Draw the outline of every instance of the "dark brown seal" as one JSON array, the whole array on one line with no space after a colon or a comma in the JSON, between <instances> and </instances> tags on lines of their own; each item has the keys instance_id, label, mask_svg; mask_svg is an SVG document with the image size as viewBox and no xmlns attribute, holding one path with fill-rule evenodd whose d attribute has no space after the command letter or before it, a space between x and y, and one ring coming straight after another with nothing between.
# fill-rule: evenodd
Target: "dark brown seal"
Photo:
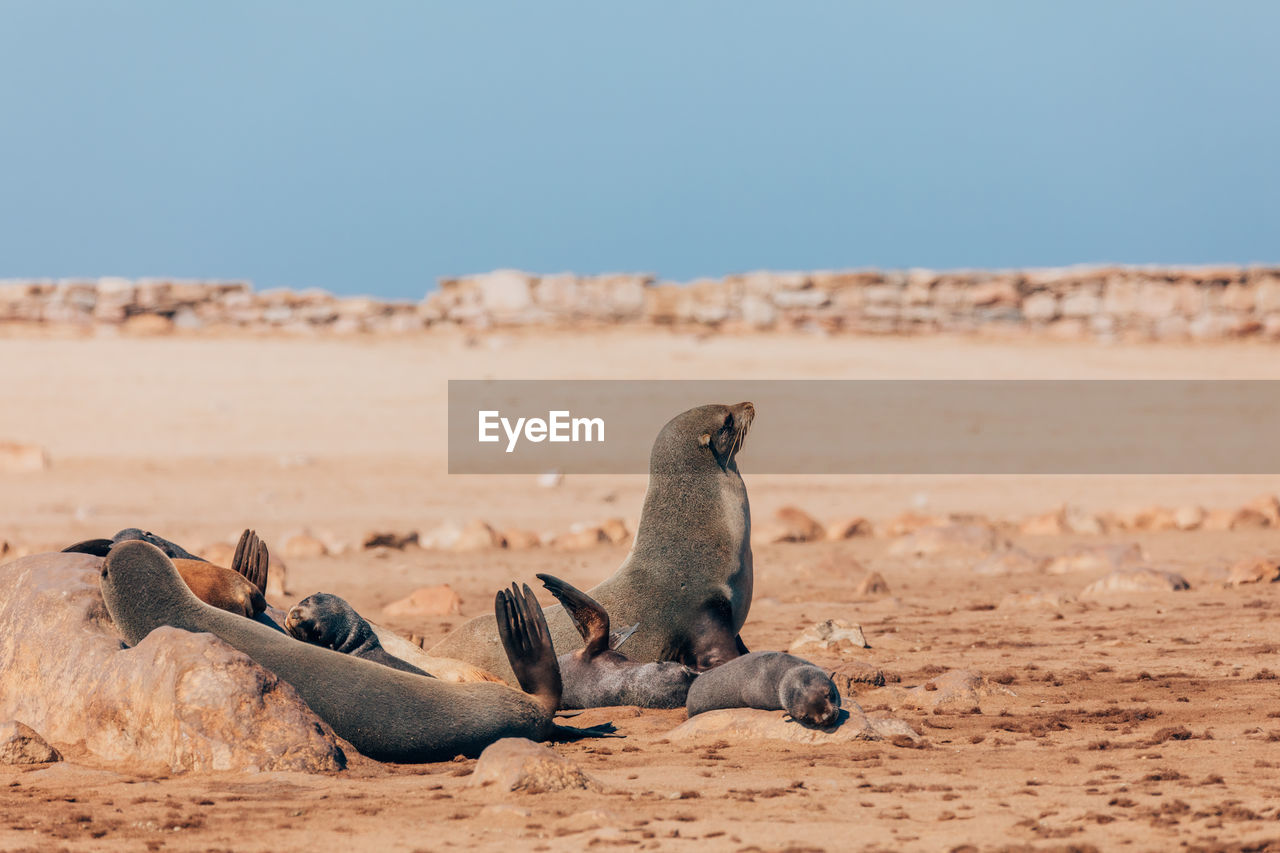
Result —
<instances>
[{"instance_id":1,"label":"dark brown seal","mask_svg":"<svg viewBox=\"0 0 1280 853\"><path fill-rule=\"evenodd\" d=\"M284 621L285 631L298 640L401 670L422 675L430 675L426 671L388 653L382 645L372 625L365 619L344 599L328 593L315 593L304 599L290 609Z\"/></svg>"},{"instance_id":2,"label":"dark brown seal","mask_svg":"<svg viewBox=\"0 0 1280 853\"><path fill-rule=\"evenodd\" d=\"M662 428L651 451L649 484L632 551L615 574L587 592L619 623L639 625L626 647L627 656L638 662L676 661L703 671L747 652L738 634L749 611L753 585L749 502L736 460L754 417L754 406L746 402L735 405L704 405L679 414ZM465 660L510 680L511 675L503 663L495 625L487 616L465 623L430 650L431 654ZM563 607L549 607L547 617L557 651L562 653L579 648L582 640Z\"/></svg>"}]
</instances>

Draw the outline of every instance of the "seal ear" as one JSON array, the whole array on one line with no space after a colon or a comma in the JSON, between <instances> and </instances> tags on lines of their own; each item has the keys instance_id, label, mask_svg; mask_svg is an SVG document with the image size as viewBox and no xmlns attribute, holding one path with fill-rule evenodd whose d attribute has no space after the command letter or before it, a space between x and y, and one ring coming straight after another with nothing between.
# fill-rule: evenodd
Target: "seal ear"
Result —
<instances>
[{"instance_id":1,"label":"seal ear","mask_svg":"<svg viewBox=\"0 0 1280 853\"><path fill-rule=\"evenodd\" d=\"M705 433L700 435L698 441L699 445L705 447L709 445L711 441L711 434Z\"/></svg>"}]
</instances>

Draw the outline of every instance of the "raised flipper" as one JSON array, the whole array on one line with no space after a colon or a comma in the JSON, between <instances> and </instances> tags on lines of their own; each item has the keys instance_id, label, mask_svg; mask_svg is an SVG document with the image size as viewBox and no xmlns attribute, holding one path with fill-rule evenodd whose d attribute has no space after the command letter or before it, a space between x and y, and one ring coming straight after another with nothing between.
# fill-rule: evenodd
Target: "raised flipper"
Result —
<instances>
[{"instance_id":1,"label":"raised flipper","mask_svg":"<svg viewBox=\"0 0 1280 853\"><path fill-rule=\"evenodd\" d=\"M231 564L231 568L252 583L265 594L269 570L269 553L265 543L261 542L254 530L246 529L239 539Z\"/></svg>"},{"instance_id":2,"label":"raised flipper","mask_svg":"<svg viewBox=\"0 0 1280 853\"><path fill-rule=\"evenodd\" d=\"M92 539L79 542L62 549L62 553L82 553L100 557L106 557L114 543L109 539Z\"/></svg>"},{"instance_id":3,"label":"raised flipper","mask_svg":"<svg viewBox=\"0 0 1280 853\"><path fill-rule=\"evenodd\" d=\"M610 648L609 614L601 605L589 596L566 582L546 573L540 573L535 575L569 613L578 631L585 641L584 653L587 658L593 658Z\"/></svg>"},{"instance_id":4,"label":"raised flipper","mask_svg":"<svg viewBox=\"0 0 1280 853\"><path fill-rule=\"evenodd\" d=\"M514 582L510 590L500 590L495 597L495 613L499 634L510 665L522 689L533 696L545 707L554 713L559 707L562 691L561 675L559 665L544 614L530 587L526 583L521 591Z\"/></svg>"}]
</instances>

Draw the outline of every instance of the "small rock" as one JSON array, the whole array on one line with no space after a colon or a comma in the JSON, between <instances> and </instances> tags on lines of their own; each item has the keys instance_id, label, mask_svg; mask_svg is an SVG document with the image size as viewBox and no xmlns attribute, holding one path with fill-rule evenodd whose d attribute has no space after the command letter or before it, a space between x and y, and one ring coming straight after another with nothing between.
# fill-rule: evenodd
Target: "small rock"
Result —
<instances>
[{"instance_id":1,"label":"small rock","mask_svg":"<svg viewBox=\"0 0 1280 853\"><path fill-rule=\"evenodd\" d=\"M974 565L973 570L976 574L987 576L1006 576L1016 574L1039 572L1045 565L1047 561L1043 558L1035 556L1020 548L1011 547L989 555Z\"/></svg>"},{"instance_id":2,"label":"small rock","mask_svg":"<svg viewBox=\"0 0 1280 853\"><path fill-rule=\"evenodd\" d=\"M128 334L143 336L165 335L171 333L174 327L173 321L168 317L157 314L138 314L127 317L121 327Z\"/></svg>"},{"instance_id":3,"label":"small rock","mask_svg":"<svg viewBox=\"0 0 1280 853\"><path fill-rule=\"evenodd\" d=\"M1280 562L1267 558L1249 558L1238 561L1230 567L1228 577L1226 582L1231 585L1239 585L1255 583L1271 583L1280 580Z\"/></svg>"},{"instance_id":4,"label":"small rock","mask_svg":"<svg viewBox=\"0 0 1280 853\"><path fill-rule=\"evenodd\" d=\"M473 520L463 527L458 538L451 547L455 551L478 551L506 547L506 541L496 530L487 523L479 519Z\"/></svg>"},{"instance_id":5,"label":"small rock","mask_svg":"<svg viewBox=\"0 0 1280 853\"><path fill-rule=\"evenodd\" d=\"M995 529L989 525L972 523L950 523L923 527L893 542L887 550L891 556L920 556L983 554L991 552L1000 544Z\"/></svg>"},{"instance_id":6,"label":"small rock","mask_svg":"<svg viewBox=\"0 0 1280 853\"><path fill-rule=\"evenodd\" d=\"M302 559L328 556L328 549L324 542L307 532L303 532L288 537L281 544L282 555L290 559Z\"/></svg>"},{"instance_id":7,"label":"small rock","mask_svg":"<svg viewBox=\"0 0 1280 853\"><path fill-rule=\"evenodd\" d=\"M10 720L0 723L0 764L13 765L38 764L57 762L62 760L60 753L46 742L40 735L24 723Z\"/></svg>"},{"instance_id":8,"label":"small rock","mask_svg":"<svg viewBox=\"0 0 1280 853\"><path fill-rule=\"evenodd\" d=\"M1044 571L1057 575L1078 572L1105 572L1132 566L1142 562L1146 558L1142 549L1136 542L1106 545L1079 546L1052 560Z\"/></svg>"},{"instance_id":9,"label":"small rock","mask_svg":"<svg viewBox=\"0 0 1280 853\"><path fill-rule=\"evenodd\" d=\"M588 775L574 762L556 753L546 746L523 738L503 738L485 748L480 755L468 784L473 787L490 786L502 792L539 793L574 789L596 791L602 790L600 783Z\"/></svg>"},{"instance_id":10,"label":"small rock","mask_svg":"<svg viewBox=\"0 0 1280 853\"><path fill-rule=\"evenodd\" d=\"M1245 506L1235 511L1231 518L1229 529L1233 531L1245 529L1260 529L1268 527L1271 523L1268 515L1252 506Z\"/></svg>"},{"instance_id":11,"label":"small rock","mask_svg":"<svg viewBox=\"0 0 1280 853\"><path fill-rule=\"evenodd\" d=\"M415 530L404 534L393 532L373 531L366 534L362 541L363 549L388 548L402 550L411 545L419 545L419 535ZM322 548L324 543L320 543Z\"/></svg>"},{"instance_id":12,"label":"small rock","mask_svg":"<svg viewBox=\"0 0 1280 853\"><path fill-rule=\"evenodd\" d=\"M584 526L571 529L568 533L555 537L552 543L553 547L563 550L570 551L586 550L610 542L607 535L599 526Z\"/></svg>"},{"instance_id":13,"label":"small rock","mask_svg":"<svg viewBox=\"0 0 1280 853\"><path fill-rule=\"evenodd\" d=\"M911 511L907 511L891 519L881 527L875 528L878 535L894 538L908 535L924 527L945 524L946 519Z\"/></svg>"},{"instance_id":14,"label":"small rock","mask_svg":"<svg viewBox=\"0 0 1280 853\"><path fill-rule=\"evenodd\" d=\"M541 539L538 533L522 529L514 528L509 528L502 531L501 536L506 542L507 548L511 550L525 550L537 547L541 544Z\"/></svg>"},{"instance_id":15,"label":"small rock","mask_svg":"<svg viewBox=\"0 0 1280 853\"><path fill-rule=\"evenodd\" d=\"M1067 506L1062 513L1062 522L1067 532L1080 535L1099 535L1106 532L1106 523L1102 517L1085 511L1079 507Z\"/></svg>"},{"instance_id":16,"label":"small rock","mask_svg":"<svg viewBox=\"0 0 1280 853\"><path fill-rule=\"evenodd\" d=\"M1235 512L1231 510L1218 508L1209 510L1204 517L1201 526L1202 530L1215 532L1228 531L1232 528Z\"/></svg>"},{"instance_id":17,"label":"small rock","mask_svg":"<svg viewBox=\"0 0 1280 853\"><path fill-rule=\"evenodd\" d=\"M873 523L860 515L836 521L826 527L826 538L830 540L843 540L857 537L873 535L874 530Z\"/></svg>"},{"instance_id":18,"label":"small rock","mask_svg":"<svg viewBox=\"0 0 1280 853\"><path fill-rule=\"evenodd\" d=\"M0 441L0 472L15 473L42 471L49 467L49 457L44 448L39 445L7 441Z\"/></svg>"},{"instance_id":19,"label":"small rock","mask_svg":"<svg viewBox=\"0 0 1280 853\"><path fill-rule=\"evenodd\" d=\"M773 541L798 542L807 542L820 540L825 537L826 533L824 526L809 514L795 506L784 506L774 513L774 522L783 533L783 538Z\"/></svg>"},{"instance_id":20,"label":"small rock","mask_svg":"<svg viewBox=\"0 0 1280 853\"><path fill-rule=\"evenodd\" d=\"M1095 598L1114 593L1139 592L1178 591L1190 589L1190 585L1181 575L1174 572L1154 569L1147 567L1117 569L1086 587L1080 594L1080 598Z\"/></svg>"},{"instance_id":21,"label":"small rock","mask_svg":"<svg viewBox=\"0 0 1280 853\"><path fill-rule=\"evenodd\" d=\"M419 588L406 597L383 607L383 614L388 617L444 616L461 612L461 598L451 586L446 584L437 586Z\"/></svg>"},{"instance_id":22,"label":"small rock","mask_svg":"<svg viewBox=\"0 0 1280 853\"><path fill-rule=\"evenodd\" d=\"M887 595L891 592L889 586L881 574L873 571L865 576L859 583L854 592L860 596L874 596Z\"/></svg>"},{"instance_id":23,"label":"small rock","mask_svg":"<svg viewBox=\"0 0 1280 853\"><path fill-rule=\"evenodd\" d=\"M451 549L461 536L461 528L452 523L444 523L419 538L419 545L424 548L440 550Z\"/></svg>"},{"instance_id":24,"label":"small rock","mask_svg":"<svg viewBox=\"0 0 1280 853\"><path fill-rule=\"evenodd\" d=\"M855 691L855 685L869 685L873 687L883 687L886 683L886 678L884 673L881 669L863 661L846 661L830 670L830 677L843 697L848 697Z\"/></svg>"},{"instance_id":25,"label":"small rock","mask_svg":"<svg viewBox=\"0 0 1280 853\"><path fill-rule=\"evenodd\" d=\"M626 544L630 542L631 538L631 533L625 521L621 518L609 518L599 526L602 530L610 543L617 544Z\"/></svg>"},{"instance_id":26,"label":"small rock","mask_svg":"<svg viewBox=\"0 0 1280 853\"><path fill-rule=\"evenodd\" d=\"M1019 532L1024 535L1042 536L1061 535L1069 531L1067 525L1064 511L1060 509L1025 519L1019 526Z\"/></svg>"},{"instance_id":27,"label":"small rock","mask_svg":"<svg viewBox=\"0 0 1280 853\"><path fill-rule=\"evenodd\" d=\"M1185 506L1177 508L1174 512L1174 522L1178 530L1188 531L1198 529L1204 522L1207 514L1203 507L1196 506Z\"/></svg>"},{"instance_id":28,"label":"small rock","mask_svg":"<svg viewBox=\"0 0 1280 853\"><path fill-rule=\"evenodd\" d=\"M860 626L851 624L843 620L825 620L814 625L804 631L791 645L789 649L790 653L798 655L811 654L821 655L826 654L840 656L870 647Z\"/></svg>"},{"instance_id":29,"label":"small rock","mask_svg":"<svg viewBox=\"0 0 1280 853\"><path fill-rule=\"evenodd\" d=\"M998 605L998 609L1026 609L1041 608L1059 610L1075 599L1062 593L1046 592L1038 593L1011 593L1004 596Z\"/></svg>"},{"instance_id":30,"label":"small rock","mask_svg":"<svg viewBox=\"0 0 1280 853\"><path fill-rule=\"evenodd\" d=\"M1269 526L1280 526L1280 502L1274 494L1264 494L1246 503L1243 508L1257 513L1265 518Z\"/></svg>"}]
</instances>

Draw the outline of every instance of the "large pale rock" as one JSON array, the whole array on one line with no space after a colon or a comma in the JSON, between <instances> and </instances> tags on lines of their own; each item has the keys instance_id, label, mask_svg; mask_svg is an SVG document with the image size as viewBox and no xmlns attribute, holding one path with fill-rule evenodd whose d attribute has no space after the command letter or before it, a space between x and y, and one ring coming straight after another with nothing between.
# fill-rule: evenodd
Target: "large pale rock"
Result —
<instances>
[{"instance_id":1,"label":"large pale rock","mask_svg":"<svg viewBox=\"0 0 1280 853\"><path fill-rule=\"evenodd\" d=\"M1083 599L1103 597L1114 593L1179 591L1190 589L1189 583L1178 573L1146 567L1135 567L1116 570L1087 586L1079 595Z\"/></svg>"},{"instance_id":2,"label":"large pale rock","mask_svg":"<svg viewBox=\"0 0 1280 853\"><path fill-rule=\"evenodd\" d=\"M870 648L860 626L836 619L820 622L806 629L791 645L789 651L795 655L841 656Z\"/></svg>"},{"instance_id":3,"label":"large pale rock","mask_svg":"<svg viewBox=\"0 0 1280 853\"><path fill-rule=\"evenodd\" d=\"M806 744L837 744L861 741L894 740L907 737L913 744L921 737L904 722L896 719L868 717L857 703L844 698L839 723L828 729L810 728L788 719L785 712L750 709L721 709L698 714L668 733L667 738L674 740L724 740L733 743L767 740Z\"/></svg>"},{"instance_id":4,"label":"large pale rock","mask_svg":"<svg viewBox=\"0 0 1280 853\"><path fill-rule=\"evenodd\" d=\"M23 723L12 720L0 723L0 764L15 765L38 764L57 762L62 760L61 754L51 746L35 731Z\"/></svg>"},{"instance_id":5,"label":"large pale rock","mask_svg":"<svg viewBox=\"0 0 1280 853\"><path fill-rule=\"evenodd\" d=\"M1112 571L1136 565L1146 558L1140 545L1136 543L1085 546L1079 546L1052 560L1046 568L1048 574L1066 574L1080 572L1103 572Z\"/></svg>"},{"instance_id":6,"label":"large pale rock","mask_svg":"<svg viewBox=\"0 0 1280 853\"><path fill-rule=\"evenodd\" d=\"M934 556L941 555L970 556L990 553L1001 543L995 529L989 525L972 523L951 523L923 527L891 543L887 552L895 556Z\"/></svg>"},{"instance_id":7,"label":"large pale rock","mask_svg":"<svg viewBox=\"0 0 1280 853\"><path fill-rule=\"evenodd\" d=\"M461 598L451 586L446 584L437 586L419 588L406 597L383 607L383 614L388 617L442 616L461 613Z\"/></svg>"},{"instance_id":8,"label":"large pale rock","mask_svg":"<svg viewBox=\"0 0 1280 853\"><path fill-rule=\"evenodd\" d=\"M468 784L473 787L491 787L500 792L543 793L570 789L601 791L602 787L599 782L587 774L574 762L556 753L548 747L523 738L503 738L485 748L481 754Z\"/></svg>"},{"instance_id":9,"label":"large pale rock","mask_svg":"<svg viewBox=\"0 0 1280 853\"><path fill-rule=\"evenodd\" d=\"M281 550L284 556L290 559L299 558L303 559L327 556L329 552L327 545L319 538L307 532L301 532L288 537L281 544Z\"/></svg>"},{"instance_id":10,"label":"large pale rock","mask_svg":"<svg viewBox=\"0 0 1280 853\"><path fill-rule=\"evenodd\" d=\"M554 538L552 544L555 548L568 551L575 551L586 550L609 542L609 538L605 531L599 526L589 526L575 525L569 531Z\"/></svg>"},{"instance_id":11,"label":"large pale rock","mask_svg":"<svg viewBox=\"0 0 1280 853\"><path fill-rule=\"evenodd\" d=\"M79 743L101 760L163 766L172 770L278 770L331 771L343 768L346 758L335 736L290 686L210 634L196 634L171 628L156 629L133 649L124 647L103 604L99 583L100 559L85 554L35 554L0 567L0 719L20 719L55 743Z\"/></svg>"},{"instance_id":12,"label":"large pale rock","mask_svg":"<svg viewBox=\"0 0 1280 853\"><path fill-rule=\"evenodd\" d=\"M462 529L458 538L452 546L454 551L475 551L506 547L506 542L502 535L484 520L475 519L465 525Z\"/></svg>"},{"instance_id":13,"label":"large pale rock","mask_svg":"<svg viewBox=\"0 0 1280 853\"><path fill-rule=\"evenodd\" d=\"M9 441L0 441L0 472L8 472L15 473L41 471L49 467L49 460L47 452L41 446L34 444Z\"/></svg>"}]
</instances>

